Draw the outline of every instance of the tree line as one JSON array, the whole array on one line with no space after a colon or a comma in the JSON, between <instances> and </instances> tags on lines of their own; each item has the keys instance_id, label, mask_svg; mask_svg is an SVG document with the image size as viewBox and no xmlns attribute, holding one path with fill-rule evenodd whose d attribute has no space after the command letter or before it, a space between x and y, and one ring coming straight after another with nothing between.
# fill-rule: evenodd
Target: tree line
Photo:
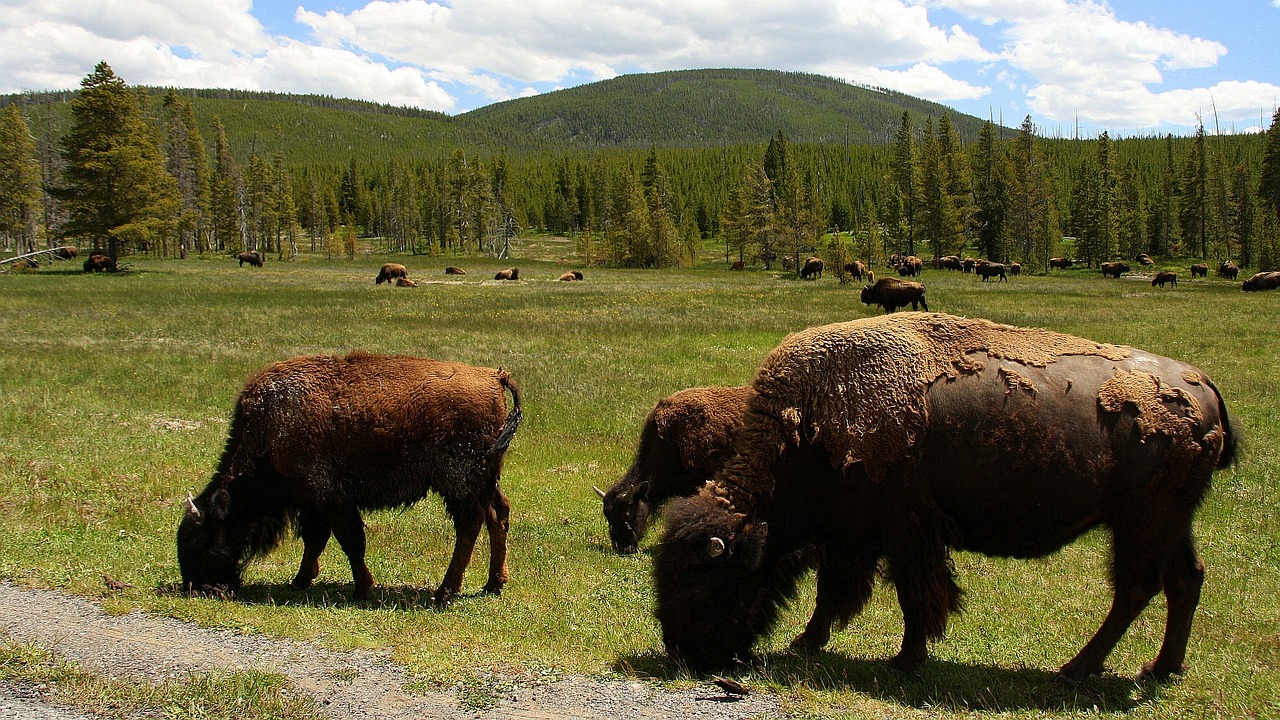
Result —
<instances>
[{"instance_id":1,"label":"tree line","mask_svg":"<svg viewBox=\"0 0 1280 720\"><path fill-rule=\"evenodd\" d=\"M131 88L103 61L70 98L71 126L57 137L46 126L33 134L16 102L0 113L0 241L10 253L70 242L112 254L143 253L176 258L256 249L286 260L303 251L352 258L360 246L384 253L507 255L524 232L572 235L581 260L630 267L667 267L691 263L706 240L715 238L728 262L739 260L768 266L816 253L881 262L895 253L929 258L969 254L1046 269L1049 257L1065 254L1090 265L1140 254L1235 260L1264 270L1280 266L1280 111L1264 134L1209 135L1201 124L1191 138L1053 139L1041 137L1029 115L1015 131L987 121L972 142L964 142L949 114L916 116L904 109L890 143L793 143L781 129L765 143L691 147L529 149L484 144L438 152L438 157L349 157L344 163L291 161L280 148L259 147L257 137L237 158L220 118L214 117L206 140L190 96L168 89L156 109L144 88Z\"/></svg>"}]
</instances>

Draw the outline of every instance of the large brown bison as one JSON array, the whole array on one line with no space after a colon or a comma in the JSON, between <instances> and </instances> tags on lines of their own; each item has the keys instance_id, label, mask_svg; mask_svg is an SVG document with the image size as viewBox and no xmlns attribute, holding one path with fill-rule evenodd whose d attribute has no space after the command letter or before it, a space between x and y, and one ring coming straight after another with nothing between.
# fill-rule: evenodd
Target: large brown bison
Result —
<instances>
[{"instance_id":1,"label":"large brown bison","mask_svg":"<svg viewBox=\"0 0 1280 720\"><path fill-rule=\"evenodd\" d=\"M939 269L943 269L957 271L961 271L963 267L961 257L953 255L940 257L937 264Z\"/></svg>"},{"instance_id":2,"label":"large brown bison","mask_svg":"<svg viewBox=\"0 0 1280 720\"><path fill-rule=\"evenodd\" d=\"M98 252L92 252L83 264L83 268L84 272L116 272L118 268L116 261L109 256Z\"/></svg>"},{"instance_id":3,"label":"large brown bison","mask_svg":"<svg viewBox=\"0 0 1280 720\"><path fill-rule=\"evenodd\" d=\"M1273 271L1271 272L1260 272L1243 281L1242 286L1242 290L1246 292L1272 290L1280 286L1280 272Z\"/></svg>"},{"instance_id":4,"label":"large brown bison","mask_svg":"<svg viewBox=\"0 0 1280 720\"><path fill-rule=\"evenodd\" d=\"M1007 281L1006 266L1000 263L985 261L979 261L975 267L975 272L984 282L988 281L990 277L997 277L1002 281Z\"/></svg>"},{"instance_id":5,"label":"large brown bison","mask_svg":"<svg viewBox=\"0 0 1280 720\"><path fill-rule=\"evenodd\" d=\"M238 591L246 564L274 549L290 526L304 542L303 557L292 585L306 589L320 572L318 560L332 533L348 558L354 578L354 598L367 598L375 582L365 562L366 539L361 511L412 505L433 490L441 495L457 535L451 562L433 598L443 604L458 594L481 527L489 528L490 566L485 591L498 594L508 578L506 559L510 505L498 485L504 454L521 420L520 394L506 371L406 356L383 356L357 352L344 356L300 357L270 365L250 379L237 399L225 448L208 487L189 502L176 536L183 587L191 591ZM513 407L508 413L504 389L512 394Z\"/></svg>"},{"instance_id":6,"label":"large brown bison","mask_svg":"<svg viewBox=\"0 0 1280 720\"><path fill-rule=\"evenodd\" d=\"M516 266L497 272L494 277L495 280L507 280L514 281L519 279L519 270Z\"/></svg>"},{"instance_id":7,"label":"large brown bison","mask_svg":"<svg viewBox=\"0 0 1280 720\"><path fill-rule=\"evenodd\" d=\"M701 671L749 658L755 640L775 627L781 606L793 599L798 581L812 566L818 568L816 610L794 646L815 650L865 606L879 576L895 585L905 627L895 666L910 670L926 660L928 642L944 637L949 615L960 608L961 591L954 580L953 549L1011 558L1044 558L1098 525L1110 530L1114 602L1099 631L1059 673L1070 680L1102 672L1105 658L1156 593L1164 591L1168 605L1164 644L1142 675L1161 678L1181 671L1204 573L1192 539L1192 519L1215 470L1234 461L1235 443L1224 401L1210 379L1193 366L1132 348L1103 344L1056 333L940 314L905 313L815 328L790 335L765 359L754 380L755 395L737 443L738 454L695 496L674 500L666 510L664 535L655 555L656 611L668 653Z\"/></svg>"},{"instance_id":8,"label":"large brown bison","mask_svg":"<svg viewBox=\"0 0 1280 720\"><path fill-rule=\"evenodd\" d=\"M1227 260L1220 264L1218 270L1218 274L1222 277L1229 280L1234 280L1238 277L1239 269L1232 260Z\"/></svg>"},{"instance_id":9,"label":"large brown bison","mask_svg":"<svg viewBox=\"0 0 1280 720\"><path fill-rule=\"evenodd\" d=\"M855 260L845 265L845 271L855 280L862 281L866 278L868 271L866 264L859 260Z\"/></svg>"},{"instance_id":10,"label":"large brown bison","mask_svg":"<svg viewBox=\"0 0 1280 720\"><path fill-rule=\"evenodd\" d=\"M892 313L898 308L911 304L913 309L921 309L928 310L925 294L925 287L922 283L911 281L906 281L890 277L886 277L878 280L871 285L864 286L861 292L861 301L867 305L878 304L888 313Z\"/></svg>"},{"instance_id":11,"label":"large brown bison","mask_svg":"<svg viewBox=\"0 0 1280 720\"><path fill-rule=\"evenodd\" d=\"M1201 277L1207 277L1208 267L1207 263L1198 263L1190 266L1191 277L1194 278L1198 276Z\"/></svg>"},{"instance_id":12,"label":"large brown bison","mask_svg":"<svg viewBox=\"0 0 1280 720\"><path fill-rule=\"evenodd\" d=\"M815 257L810 257L805 262L799 274L800 279L808 279L816 277L821 277L825 263L821 258Z\"/></svg>"},{"instance_id":13,"label":"large brown bison","mask_svg":"<svg viewBox=\"0 0 1280 720\"><path fill-rule=\"evenodd\" d=\"M1109 277L1120 278L1123 273L1127 273L1131 271L1130 267L1127 263L1119 261L1113 262L1105 262L1100 265L1101 272L1104 278Z\"/></svg>"},{"instance_id":14,"label":"large brown bison","mask_svg":"<svg viewBox=\"0 0 1280 720\"><path fill-rule=\"evenodd\" d=\"M923 266L923 262L918 256L910 255L903 259L896 267L898 274L903 277L917 277L922 274Z\"/></svg>"},{"instance_id":15,"label":"large brown bison","mask_svg":"<svg viewBox=\"0 0 1280 720\"><path fill-rule=\"evenodd\" d=\"M463 269L455 266L447 266L443 272L447 275L456 275L463 276L468 273Z\"/></svg>"},{"instance_id":16,"label":"large brown bison","mask_svg":"<svg viewBox=\"0 0 1280 720\"><path fill-rule=\"evenodd\" d=\"M408 278L407 269L404 265L396 263L385 263L380 269L379 273L375 278L375 284L380 284L384 282L391 284L397 278Z\"/></svg>"},{"instance_id":17,"label":"large brown bison","mask_svg":"<svg viewBox=\"0 0 1280 720\"><path fill-rule=\"evenodd\" d=\"M78 249L74 246L64 246L53 249L53 256L58 259L65 260L70 260L76 258L78 254Z\"/></svg>"},{"instance_id":18,"label":"large brown bison","mask_svg":"<svg viewBox=\"0 0 1280 720\"><path fill-rule=\"evenodd\" d=\"M1050 269L1067 269L1071 267L1073 263L1071 259L1063 257L1058 257L1049 259L1049 265Z\"/></svg>"},{"instance_id":19,"label":"large brown bison","mask_svg":"<svg viewBox=\"0 0 1280 720\"><path fill-rule=\"evenodd\" d=\"M256 249L238 253L237 259L241 268L246 262L252 267L263 267L263 257Z\"/></svg>"},{"instance_id":20,"label":"large brown bison","mask_svg":"<svg viewBox=\"0 0 1280 720\"><path fill-rule=\"evenodd\" d=\"M1162 288L1168 283L1173 287L1177 287L1177 273L1166 271L1162 271L1155 274L1151 281L1152 287L1158 286Z\"/></svg>"},{"instance_id":21,"label":"large brown bison","mask_svg":"<svg viewBox=\"0 0 1280 720\"><path fill-rule=\"evenodd\" d=\"M633 462L624 475L607 491L594 488L601 498L613 549L620 554L634 554L647 532L647 519L653 511L672 498L696 492L732 456L735 432L741 427L752 391L750 387L705 387L681 390L660 400L645 419Z\"/></svg>"}]
</instances>

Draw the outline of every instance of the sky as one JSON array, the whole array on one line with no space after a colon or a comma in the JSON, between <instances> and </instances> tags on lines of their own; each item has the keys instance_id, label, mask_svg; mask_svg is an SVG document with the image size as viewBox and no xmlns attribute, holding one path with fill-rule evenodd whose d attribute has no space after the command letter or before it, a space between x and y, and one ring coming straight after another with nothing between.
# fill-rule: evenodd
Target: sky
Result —
<instances>
[{"instance_id":1,"label":"sky","mask_svg":"<svg viewBox=\"0 0 1280 720\"><path fill-rule=\"evenodd\" d=\"M1202 122L1207 132L1250 132L1268 128L1280 98L1280 0L623 0L302 0L298 2L252 2L248 0L0 0L0 94L75 88L103 60L130 85L313 93L459 114L488 104L635 73L702 68L754 68L815 73L862 85L896 90L1015 127L1029 115L1041 136L1094 137L1106 130L1113 138L1166 133L1190 136Z\"/></svg>"}]
</instances>

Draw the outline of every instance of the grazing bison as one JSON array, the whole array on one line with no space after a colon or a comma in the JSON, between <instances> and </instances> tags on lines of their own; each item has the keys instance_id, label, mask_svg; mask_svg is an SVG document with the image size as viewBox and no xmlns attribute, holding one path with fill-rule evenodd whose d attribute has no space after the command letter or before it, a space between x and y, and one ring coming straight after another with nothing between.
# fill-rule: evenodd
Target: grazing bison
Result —
<instances>
[{"instance_id":1,"label":"grazing bison","mask_svg":"<svg viewBox=\"0 0 1280 720\"><path fill-rule=\"evenodd\" d=\"M83 264L83 268L84 272L116 272L118 268L116 261L109 256L98 252L92 252Z\"/></svg>"},{"instance_id":2,"label":"grazing bison","mask_svg":"<svg viewBox=\"0 0 1280 720\"><path fill-rule=\"evenodd\" d=\"M1218 269L1218 274L1225 279L1234 280L1238 277L1239 269L1234 263L1235 262L1229 260L1221 263Z\"/></svg>"},{"instance_id":3,"label":"grazing bison","mask_svg":"<svg viewBox=\"0 0 1280 720\"><path fill-rule=\"evenodd\" d=\"M1017 262L1012 262L1008 267L1008 271L1010 276L1019 276L1021 269L1021 264Z\"/></svg>"},{"instance_id":4,"label":"grazing bison","mask_svg":"<svg viewBox=\"0 0 1280 720\"><path fill-rule=\"evenodd\" d=\"M977 262L974 258L970 257L966 257L962 262L962 271L965 273L970 273L974 271Z\"/></svg>"},{"instance_id":5,"label":"grazing bison","mask_svg":"<svg viewBox=\"0 0 1280 720\"><path fill-rule=\"evenodd\" d=\"M519 270L516 266L497 272L494 277L495 280L510 280L514 281L519 279Z\"/></svg>"},{"instance_id":6,"label":"grazing bison","mask_svg":"<svg viewBox=\"0 0 1280 720\"><path fill-rule=\"evenodd\" d=\"M860 281L864 280L868 271L866 264L859 260L855 260L845 265L845 271L855 280Z\"/></svg>"},{"instance_id":7,"label":"grazing bison","mask_svg":"<svg viewBox=\"0 0 1280 720\"><path fill-rule=\"evenodd\" d=\"M407 278L407 270L404 265L396 263L386 263L381 267L379 272L375 279L375 284L380 284L384 282L391 283L397 278Z\"/></svg>"},{"instance_id":8,"label":"grazing bison","mask_svg":"<svg viewBox=\"0 0 1280 720\"><path fill-rule=\"evenodd\" d=\"M53 256L58 259L65 260L70 260L76 258L78 254L78 249L74 246L63 246L54 249Z\"/></svg>"},{"instance_id":9,"label":"grazing bison","mask_svg":"<svg viewBox=\"0 0 1280 720\"><path fill-rule=\"evenodd\" d=\"M938 263L939 269L943 269L957 271L961 271L963 267L962 259L958 256L950 255L939 258Z\"/></svg>"},{"instance_id":10,"label":"grazing bison","mask_svg":"<svg viewBox=\"0 0 1280 720\"><path fill-rule=\"evenodd\" d=\"M263 257L257 250L249 250L251 251L241 252L237 256L240 268L247 262L252 267L263 267Z\"/></svg>"},{"instance_id":11,"label":"grazing bison","mask_svg":"<svg viewBox=\"0 0 1280 720\"><path fill-rule=\"evenodd\" d=\"M1093 639L1059 672L1071 680L1102 672L1108 653L1157 592L1167 595L1167 620L1163 647L1142 675L1158 678L1181 672L1204 572L1192 539L1192 519L1215 470L1234 461L1235 443L1224 401L1209 378L1193 366L1132 348L1103 344L1057 333L938 314L908 312L815 328L790 335L765 359L754 380L755 394L737 443L738 453L697 495L671 502L653 564L657 613L668 653L701 671L748 659L756 639L771 631L807 569L818 568L814 615L792 646L815 650L867 603L879 576L895 585L905 627L895 666L909 671L927 659L928 641L943 639L949 616L961 606L950 553L957 549L998 557L1039 558L1053 553L1095 526L1110 529L1114 594L1110 612Z\"/></svg>"},{"instance_id":12,"label":"grazing bison","mask_svg":"<svg viewBox=\"0 0 1280 720\"><path fill-rule=\"evenodd\" d=\"M671 498L695 493L732 456L735 432L741 427L752 391L750 387L708 387L685 389L661 399L646 417L632 464L623 476L607 491L594 488L601 498L612 547L618 554L633 554L646 534L648 515Z\"/></svg>"},{"instance_id":13,"label":"grazing bison","mask_svg":"<svg viewBox=\"0 0 1280 720\"><path fill-rule=\"evenodd\" d=\"M1123 273L1127 273L1131 271L1130 267L1127 263L1118 261L1114 262L1105 262L1100 265L1101 272L1104 278L1109 277L1120 278Z\"/></svg>"},{"instance_id":14,"label":"grazing bison","mask_svg":"<svg viewBox=\"0 0 1280 720\"><path fill-rule=\"evenodd\" d=\"M441 495L457 534L452 559L433 599L444 604L458 594L481 527L489 528L490 564L486 592L498 593L508 578L506 559L510 505L498 485L504 454L521 420L520 394L506 371L414 357L375 355L357 352L344 356L299 357L269 366L250 379L237 399L224 451L209 485L189 503L177 534L178 557L184 589L237 591L247 562L274 549L290 525L304 542L303 558L292 585L306 589L319 573L319 557L332 533L349 559L354 579L354 598L367 598L375 582L365 562L366 539L361 511L412 505L433 490ZM508 413L504 389L512 394L513 407Z\"/></svg>"},{"instance_id":15,"label":"grazing bison","mask_svg":"<svg viewBox=\"0 0 1280 720\"><path fill-rule=\"evenodd\" d=\"M1061 257L1051 258L1049 262L1049 267L1052 269L1067 269L1071 267L1073 263L1072 259Z\"/></svg>"},{"instance_id":16,"label":"grazing bison","mask_svg":"<svg viewBox=\"0 0 1280 720\"><path fill-rule=\"evenodd\" d=\"M896 268L900 276L907 277L913 277L922 275L923 262L919 257L912 255L905 257L902 261Z\"/></svg>"},{"instance_id":17,"label":"grazing bison","mask_svg":"<svg viewBox=\"0 0 1280 720\"><path fill-rule=\"evenodd\" d=\"M799 274L801 279L807 279L817 277L821 277L824 267L824 261L817 257L811 257L806 260Z\"/></svg>"},{"instance_id":18,"label":"grazing bison","mask_svg":"<svg viewBox=\"0 0 1280 720\"><path fill-rule=\"evenodd\" d=\"M1163 288L1167 283L1176 288L1177 284L1177 274L1173 272L1161 271L1162 272L1157 272L1151 281L1153 287L1158 286Z\"/></svg>"},{"instance_id":19,"label":"grazing bison","mask_svg":"<svg viewBox=\"0 0 1280 720\"><path fill-rule=\"evenodd\" d=\"M925 287L922 283L911 281L905 281L890 277L885 277L870 285L864 286L861 292L861 300L865 305L879 304L887 313L891 313L900 307L905 307L909 302L913 309L928 309L925 297Z\"/></svg>"},{"instance_id":20,"label":"grazing bison","mask_svg":"<svg viewBox=\"0 0 1280 720\"><path fill-rule=\"evenodd\" d=\"M457 275L462 276L467 274L465 270L462 269L455 266L447 266L443 272L447 275Z\"/></svg>"},{"instance_id":21,"label":"grazing bison","mask_svg":"<svg viewBox=\"0 0 1280 720\"><path fill-rule=\"evenodd\" d=\"M1007 280L1006 268L1004 264L985 261L979 261L975 267L975 273L981 277L984 282L988 281L990 277L998 276L1002 282Z\"/></svg>"},{"instance_id":22,"label":"grazing bison","mask_svg":"<svg viewBox=\"0 0 1280 720\"><path fill-rule=\"evenodd\" d=\"M1280 272L1260 272L1243 281L1242 286L1242 290L1246 292L1272 290L1280 286Z\"/></svg>"},{"instance_id":23,"label":"grazing bison","mask_svg":"<svg viewBox=\"0 0 1280 720\"><path fill-rule=\"evenodd\" d=\"M1198 276L1201 277L1207 277L1208 265L1204 263L1198 263L1190 266L1191 277L1194 278Z\"/></svg>"},{"instance_id":24,"label":"grazing bison","mask_svg":"<svg viewBox=\"0 0 1280 720\"><path fill-rule=\"evenodd\" d=\"M732 263L729 269L732 271L743 271L745 268L745 261L739 260Z\"/></svg>"}]
</instances>

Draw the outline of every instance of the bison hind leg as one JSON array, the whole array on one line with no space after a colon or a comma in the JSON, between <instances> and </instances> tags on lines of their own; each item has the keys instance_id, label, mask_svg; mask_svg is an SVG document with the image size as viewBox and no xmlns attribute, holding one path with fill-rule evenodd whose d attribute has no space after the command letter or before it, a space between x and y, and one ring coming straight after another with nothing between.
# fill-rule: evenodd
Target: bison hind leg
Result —
<instances>
[{"instance_id":1,"label":"bison hind leg","mask_svg":"<svg viewBox=\"0 0 1280 720\"><path fill-rule=\"evenodd\" d=\"M319 557L324 550L331 535L331 525L322 513L312 510L299 512L296 524L297 535L303 540L304 546L303 557L292 585L301 591L309 588L312 582L319 574Z\"/></svg>"},{"instance_id":2,"label":"bison hind leg","mask_svg":"<svg viewBox=\"0 0 1280 720\"><path fill-rule=\"evenodd\" d=\"M331 520L333 535L348 558L352 571L354 584L353 597L358 600L368 599L375 582L365 561L366 547L366 537L363 521L358 510L351 508L342 515Z\"/></svg>"},{"instance_id":3,"label":"bison hind leg","mask_svg":"<svg viewBox=\"0 0 1280 720\"><path fill-rule=\"evenodd\" d=\"M1165 636L1157 658L1144 665L1138 679L1164 680L1172 675L1184 673L1185 667L1185 656L1195 612L1199 601L1204 575L1204 566L1196 552L1192 538L1189 533L1180 551L1169 563L1162 578L1163 587L1167 601L1167 614Z\"/></svg>"},{"instance_id":4,"label":"bison hind leg","mask_svg":"<svg viewBox=\"0 0 1280 720\"><path fill-rule=\"evenodd\" d=\"M485 522L488 530L490 546L490 563L489 578L483 590L488 593L499 594L509 577L506 561L507 555L507 541L509 529L510 503L500 489L495 488L494 498L490 502L486 511Z\"/></svg>"}]
</instances>

